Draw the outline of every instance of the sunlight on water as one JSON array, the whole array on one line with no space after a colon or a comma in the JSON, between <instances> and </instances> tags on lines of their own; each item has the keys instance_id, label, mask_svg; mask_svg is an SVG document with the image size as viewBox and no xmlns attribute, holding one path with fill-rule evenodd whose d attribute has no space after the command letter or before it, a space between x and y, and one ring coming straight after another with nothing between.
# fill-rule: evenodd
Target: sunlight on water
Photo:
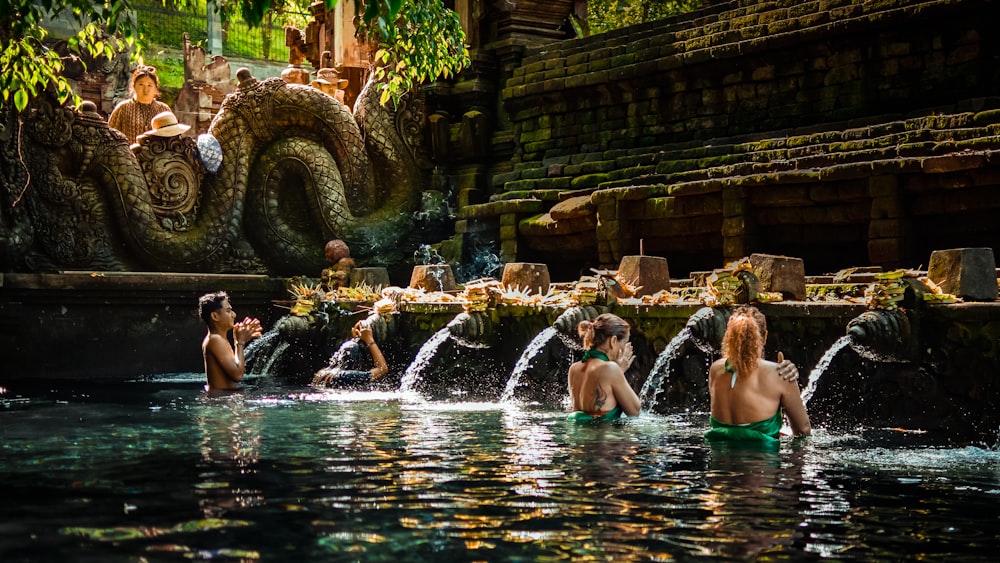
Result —
<instances>
[{"instance_id":1,"label":"sunlight on water","mask_svg":"<svg viewBox=\"0 0 1000 563\"><path fill-rule=\"evenodd\" d=\"M830 347L811 371L809 375L808 381L801 395L803 402L807 404L815 392L817 386L821 378L836 356L841 350L850 344L852 336L846 335L841 337Z\"/></svg>"},{"instance_id":2,"label":"sunlight on water","mask_svg":"<svg viewBox=\"0 0 1000 563\"><path fill-rule=\"evenodd\" d=\"M200 393L201 374L168 374L126 384L26 391L10 388L3 396L28 402L0 412L4 439L0 446L0 476L5 484L5 501L0 504L0 548L4 561L264 560L465 561L593 561L706 560L812 559L826 555L844 561L877 561L891 554L930 560L992 561L996 553L995 524L1000 516L1000 452L984 448L919 445L924 435L864 428L838 434L819 427L808 441L784 440L780 453L708 447L702 439L708 413L639 416L611 424L574 424L559 411L498 402L441 402L398 393L316 390L272 384L217 398Z\"/></svg>"}]
</instances>

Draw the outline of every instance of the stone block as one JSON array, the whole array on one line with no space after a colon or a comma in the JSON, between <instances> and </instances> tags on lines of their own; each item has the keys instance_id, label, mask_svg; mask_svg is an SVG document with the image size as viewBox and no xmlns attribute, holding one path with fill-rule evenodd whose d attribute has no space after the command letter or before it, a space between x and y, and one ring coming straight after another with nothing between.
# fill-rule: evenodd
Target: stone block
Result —
<instances>
[{"instance_id":1,"label":"stone block","mask_svg":"<svg viewBox=\"0 0 1000 563\"><path fill-rule=\"evenodd\" d=\"M591 201L590 195L584 195L566 199L555 205L551 208L550 213L554 219L559 220L593 216L596 212L596 207Z\"/></svg>"},{"instance_id":2,"label":"stone block","mask_svg":"<svg viewBox=\"0 0 1000 563\"><path fill-rule=\"evenodd\" d=\"M726 237L743 236L747 230L746 227L745 216L739 216L728 217L723 220L723 224L721 234Z\"/></svg>"},{"instance_id":3,"label":"stone block","mask_svg":"<svg viewBox=\"0 0 1000 563\"><path fill-rule=\"evenodd\" d=\"M723 257L727 260L734 260L746 256L747 248L749 244L745 237L724 237L722 250L723 252Z\"/></svg>"},{"instance_id":4,"label":"stone block","mask_svg":"<svg viewBox=\"0 0 1000 563\"><path fill-rule=\"evenodd\" d=\"M928 268L928 278L940 286L944 292L954 294L968 301L995 301L998 297L998 291L995 256L992 248L960 248L954 249L940 250L932 252Z\"/></svg>"},{"instance_id":5,"label":"stone block","mask_svg":"<svg viewBox=\"0 0 1000 563\"><path fill-rule=\"evenodd\" d=\"M502 240L500 244L500 259L504 262L511 262L516 261L517 253L517 241L512 239L508 240Z\"/></svg>"},{"instance_id":6,"label":"stone block","mask_svg":"<svg viewBox=\"0 0 1000 563\"><path fill-rule=\"evenodd\" d=\"M869 261L875 264L883 265L890 268L901 262L902 254L901 238L889 238L887 239L873 239L868 241L868 255Z\"/></svg>"},{"instance_id":7,"label":"stone block","mask_svg":"<svg viewBox=\"0 0 1000 563\"><path fill-rule=\"evenodd\" d=\"M556 220L548 213L523 219L518 226L518 230L521 235L533 238L575 234L585 232L594 232L597 224L596 216L592 215L585 217Z\"/></svg>"},{"instance_id":8,"label":"stone block","mask_svg":"<svg viewBox=\"0 0 1000 563\"><path fill-rule=\"evenodd\" d=\"M804 261L800 258L763 254L751 254L750 259L751 265L760 282L759 288L760 292L780 292L793 300L803 301L806 297Z\"/></svg>"},{"instance_id":9,"label":"stone block","mask_svg":"<svg viewBox=\"0 0 1000 563\"><path fill-rule=\"evenodd\" d=\"M386 267L358 267L351 270L349 281L350 287L357 287L363 284L373 288L385 288L391 285L388 273Z\"/></svg>"},{"instance_id":10,"label":"stone block","mask_svg":"<svg viewBox=\"0 0 1000 563\"><path fill-rule=\"evenodd\" d=\"M899 220L889 219L872 219L869 224L869 228L868 235L870 239L891 238L900 237L903 233L903 224Z\"/></svg>"},{"instance_id":11,"label":"stone block","mask_svg":"<svg viewBox=\"0 0 1000 563\"><path fill-rule=\"evenodd\" d=\"M663 290L670 291L670 275L667 260L662 257L638 255L622 257L618 270L617 279L634 287L640 287L637 295L651 295Z\"/></svg>"},{"instance_id":12,"label":"stone block","mask_svg":"<svg viewBox=\"0 0 1000 563\"><path fill-rule=\"evenodd\" d=\"M897 218L902 215L902 201L897 197L877 197L872 199L871 208L871 219L884 219Z\"/></svg>"},{"instance_id":13,"label":"stone block","mask_svg":"<svg viewBox=\"0 0 1000 563\"><path fill-rule=\"evenodd\" d=\"M487 196L485 192L477 188L463 188L458 190L457 203L459 207L465 207L469 205L481 204L487 202Z\"/></svg>"},{"instance_id":14,"label":"stone block","mask_svg":"<svg viewBox=\"0 0 1000 563\"><path fill-rule=\"evenodd\" d=\"M504 286L511 287L527 288L532 293L545 295L548 292L550 283L550 276L546 264L536 263L514 262L510 262L505 265L502 276L502 282Z\"/></svg>"},{"instance_id":15,"label":"stone block","mask_svg":"<svg viewBox=\"0 0 1000 563\"><path fill-rule=\"evenodd\" d=\"M409 287L417 289L423 289L430 292L441 291L451 291L456 289L456 282L452 271L450 265L445 264L441 265L419 265L415 266L412 272Z\"/></svg>"}]
</instances>

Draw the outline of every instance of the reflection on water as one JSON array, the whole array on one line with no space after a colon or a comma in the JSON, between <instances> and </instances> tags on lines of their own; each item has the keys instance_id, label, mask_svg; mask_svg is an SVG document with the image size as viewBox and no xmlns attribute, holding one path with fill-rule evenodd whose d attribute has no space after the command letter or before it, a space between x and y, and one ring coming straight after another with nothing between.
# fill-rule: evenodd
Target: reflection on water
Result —
<instances>
[{"instance_id":1,"label":"reflection on water","mask_svg":"<svg viewBox=\"0 0 1000 563\"><path fill-rule=\"evenodd\" d=\"M201 462L198 466L200 482L195 485L204 518L221 518L231 509L261 506L265 501L262 490L254 488L242 488L239 483L231 483L231 477L256 474L260 454L263 413L258 409L248 408L248 400L242 392L220 396L201 395L192 410L191 416L200 433Z\"/></svg>"},{"instance_id":2,"label":"reflection on water","mask_svg":"<svg viewBox=\"0 0 1000 563\"><path fill-rule=\"evenodd\" d=\"M249 389L243 394L208 398L198 392L201 380L174 377L115 386L8 388L0 412L0 474L5 492L0 508L0 558L4 561L183 561L187 560L270 561L530 561L836 559L859 561L911 559L992 561L999 546L994 526L1000 517L1000 453L991 449L920 444L921 436L874 429L832 436L821 429L808 441L784 444L780 453L710 447L702 442L705 414L645 416L609 425L568 423L563 413L508 404L431 402L396 393L310 391L300 388Z\"/></svg>"}]
</instances>

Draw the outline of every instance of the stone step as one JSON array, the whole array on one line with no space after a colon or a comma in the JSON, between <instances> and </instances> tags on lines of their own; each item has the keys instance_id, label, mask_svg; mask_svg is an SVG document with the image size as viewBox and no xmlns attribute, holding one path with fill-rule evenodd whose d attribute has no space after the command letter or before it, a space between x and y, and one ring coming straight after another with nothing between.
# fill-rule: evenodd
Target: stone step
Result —
<instances>
[{"instance_id":1,"label":"stone step","mask_svg":"<svg viewBox=\"0 0 1000 563\"><path fill-rule=\"evenodd\" d=\"M566 190L558 189L528 189L530 190L509 191L496 194L490 197L490 202L514 200L527 200L531 199L554 203L560 201Z\"/></svg>"},{"instance_id":2,"label":"stone step","mask_svg":"<svg viewBox=\"0 0 1000 563\"><path fill-rule=\"evenodd\" d=\"M798 0L784 0L772 2L727 3L714 5L658 21L566 42L558 47L547 44L529 49L523 61L523 66L541 64L543 70L546 63L558 58L589 52L598 44L603 45L611 38L620 39L622 44L631 44L649 38L651 46L674 45L674 52L679 53L696 48L732 43L798 29L805 29L828 22L832 19L868 15L892 9L895 3L889 1L888 6L857 6L853 0L816 0L805 2ZM530 74L538 69L533 67L520 75Z\"/></svg>"},{"instance_id":3,"label":"stone step","mask_svg":"<svg viewBox=\"0 0 1000 563\"><path fill-rule=\"evenodd\" d=\"M548 203L557 202L569 191L667 186L679 195L701 194L720 190L722 184L759 185L858 178L870 175L874 169L890 171L919 171L925 166L944 166L959 169L968 165L948 158L970 152L995 151L1000 147L1000 98L981 98L959 102L956 106L975 107L979 112L931 113L900 119L891 116L867 118L865 123L822 124L813 128L771 133L773 137L716 139L703 143L689 141L671 145L581 153L543 160L515 163L511 171L493 176L493 186L503 191L491 197L491 201L536 200ZM942 157L940 161L929 161L928 157Z\"/></svg>"},{"instance_id":4,"label":"stone step","mask_svg":"<svg viewBox=\"0 0 1000 563\"><path fill-rule=\"evenodd\" d=\"M818 12L802 13L795 0L784 0L773 5L778 8L752 16L734 17L728 20L734 28L706 34L700 29L691 27L671 32L669 23L651 27L641 26L635 31L614 31L596 36L607 46L610 36L621 41L619 46L598 48L597 44L571 42L562 48L547 46L528 56L505 85L505 98L511 98L544 93L543 82L556 80L560 84L550 86L558 89L584 87L606 81L609 68L621 79L628 79L651 70L661 71L734 57L744 57L752 52L795 47L804 33L813 37L825 33L844 35L851 27L864 27L869 34L872 29L892 24L894 19L917 13L924 15L934 8L947 8L957 0L883 1L860 4L846 0L817 0L811 3L824 8ZM682 38L684 32L697 34L687 39Z\"/></svg>"}]
</instances>

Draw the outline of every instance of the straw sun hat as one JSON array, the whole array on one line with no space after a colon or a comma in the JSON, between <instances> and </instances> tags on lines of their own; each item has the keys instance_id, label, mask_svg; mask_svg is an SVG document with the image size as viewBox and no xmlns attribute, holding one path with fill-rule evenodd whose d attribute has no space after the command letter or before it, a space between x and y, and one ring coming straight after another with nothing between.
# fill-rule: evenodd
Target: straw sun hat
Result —
<instances>
[{"instance_id":1,"label":"straw sun hat","mask_svg":"<svg viewBox=\"0 0 1000 563\"><path fill-rule=\"evenodd\" d=\"M171 111L165 111L154 116L151 122L152 129L144 134L146 136L153 136L168 137L178 135L183 133L190 129L190 125L178 123L176 116Z\"/></svg>"}]
</instances>

